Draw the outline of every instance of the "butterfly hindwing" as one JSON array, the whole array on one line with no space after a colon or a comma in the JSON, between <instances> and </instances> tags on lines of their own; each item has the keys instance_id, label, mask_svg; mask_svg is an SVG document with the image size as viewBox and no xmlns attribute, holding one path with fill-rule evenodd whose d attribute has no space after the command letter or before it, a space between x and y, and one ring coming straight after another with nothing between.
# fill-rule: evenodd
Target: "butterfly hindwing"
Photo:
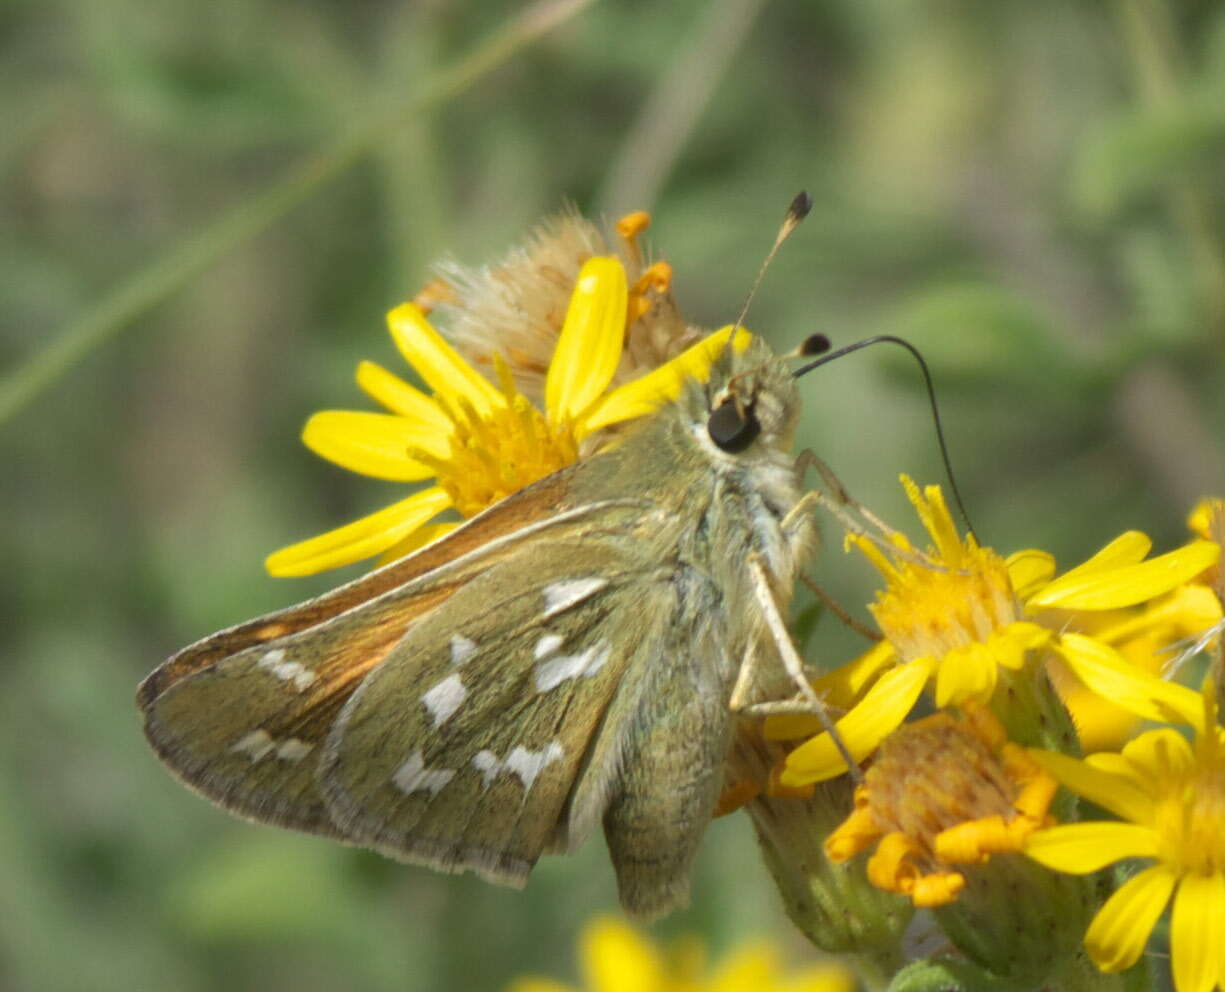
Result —
<instances>
[{"instance_id":1,"label":"butterfly hindwing","mask_svg":"<svg viewBox=\"0 0 1225 992\"><path fill-rule=\"evenodd\" d=\"M720 591L703 571L683 565L675 570L670 583L677 607L665 626L657 660L644 668L642 697L627 718L632 729L622 749L620 772L603 814L603 825L623 907L633 914L651 919L688 902L690 866L722 788L732 720L728 705L737 666L734 654L739 643L728 628Z\"/></svg>"},{"instance_id":2,"label":"butterfly hindwing","mask_svg":"<svg viewBox=\"0 0 1225 992\"><path fill-rule=\"evenodd\" d=\"M605 721L610 708L633 711L651 665L659 662L668 622L677 612L671 572L608 538L590 534L581 541L539 542L492 568L408 633L345 705L330 734L319 774L333 820L348 837L399 858L449 870L471 869L497 881L520 885L542 851L580 842L567 828L574 821L589 831L608 799L626 742L604 734L606 723L622 736L633 726L629 721ZM591 809L574 809L575 795Z\"/></svg>"}]
</instances>

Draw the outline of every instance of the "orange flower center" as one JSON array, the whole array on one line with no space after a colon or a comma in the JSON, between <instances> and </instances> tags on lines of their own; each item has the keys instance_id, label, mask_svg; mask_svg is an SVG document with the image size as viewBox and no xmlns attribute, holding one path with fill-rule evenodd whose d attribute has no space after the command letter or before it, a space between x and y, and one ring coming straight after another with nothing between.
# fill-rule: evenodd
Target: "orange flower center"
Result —
<instances>
[{"instance_id":1,"label":"orange flower center","mask_svg":"<svg viewBox=\"0 0 1225 992\"><path fill-rule=\"evenodd\" d=\"M517 391L505 362L495 354L494 362L506 403L483 416L465 402L458 409L439 395L434 398L446 408L455 426L450 439L451 451L444 460L416 448L409 455L429 466L437 477L437 482L451 497L454 508L467 519L510 495L576 461L578 456L578 443L569 424L553 424L523 395Z\"/></svg>"},{"instance_id":2,"label":"orange flower center","mask_svg":"<svg viewBox=\"0 0 1225 992\"><path fill-rule=\"evenodd\" d=\"M871 608L881 630L906 661L927 657L942 658L950 651L976 642L985 643L992 633L1020 619L1020 613L1004 561L989 548L967 547L959 563L943 567L934 561L931 567L908 560L898 560L887 576L888 583Z\"/></svg>"},{"instance_id":3,"label":"orange flower center","mask_svg":"<svg viewBox=\"0 0 1225 992\"><path fill-rule=\"evenodd\" d=\"M856 795L856 810L826 841L827 852L834 861L843 861L879 839L879 845L868 865L868 877L877 887L910 895L917 906L938 906L953 900L965 883L964 876L950 865L985 862L990 854L1018 851L1025 836L1043 821L1056 784L1029 759L1024 750L1006 741L1003 729L987 710L973 707L960 719L945 711L901 727L885 740Z\"/></svg>"}]
</instances>

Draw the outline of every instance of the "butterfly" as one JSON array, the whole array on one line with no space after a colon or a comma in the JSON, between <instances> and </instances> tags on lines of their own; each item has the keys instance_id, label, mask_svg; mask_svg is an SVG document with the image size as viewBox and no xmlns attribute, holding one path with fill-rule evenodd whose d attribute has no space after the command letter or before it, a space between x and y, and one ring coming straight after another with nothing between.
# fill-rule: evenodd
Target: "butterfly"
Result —
<instances>
[{"instance_id":1,"label":"butterfly","mask_svg":"<svg viewBox=\"0 0 1225 992\"><path fill-rule=\"evenodd\" d=\"M792 448L799 406L793 372L759 338L726 349L705 380L689 379L677 396L628 426L614 444L518 491L424 548L319 597L212 635L170 657L140 685L137 698L148 739L161 759L185 784L238 815L371 848L393 858L521 887L541 854L573 851L602 825L624 908L638 916L655 917L687 901L690 866L720 794L736 718L729 703L745 668L777 650L762 596L783 616L796 574L813 549L815 533Z\"/></svg>"}]
</instances>

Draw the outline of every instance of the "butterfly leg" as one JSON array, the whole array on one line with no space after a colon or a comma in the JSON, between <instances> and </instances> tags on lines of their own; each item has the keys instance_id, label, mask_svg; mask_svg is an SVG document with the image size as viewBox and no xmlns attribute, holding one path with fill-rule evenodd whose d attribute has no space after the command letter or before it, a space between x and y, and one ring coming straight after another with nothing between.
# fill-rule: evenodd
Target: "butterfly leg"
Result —
<instances>
[{"instance_id":1,"label":"butterfly leg","mask_svg":"<svg viewBox=\"0 0 1225 992\"><path fill-rule=\"evenodd\" d=\"M734 713L739 713L749 708L749 694L756 682L756 676L758 669L758 652L750 645L746 650L741 662L732 694L729 701L729 708Z\"/></svg>"},{"instance_id":2,"label":"butterfly leg","mask_svg":"<svg viewBox=\"0 0 1225 992\"><path fill-rule=\"evenodd\" d=\"M816 506L822 506L832 514L847 533L871 542L889 555L935 570L946 570L944 566L921 553L897 542L895 538L904 536L887 524L866 507L854 500L826 464L810 450L804 450L797 458L797 471L802 474L809 468L815 468L830 491L812 490L806 493L784 517L783 526L796 531L804 525L800 511L806 513Z\"/></svg>"},{"instance_id":3,"label":"butterfly leg","mask_svg":"<svg viewBox=\"0 0 1225 992\"><path fill-rule=\"evenodd\" d=\"M840 506L858 507L858 505L829 466L810 449L803 449L796 458L796 470L801 479L810 468L818 473L832 500Z\"/></svg>"},{"instance_id":4,"label":"butterfly leg","mask_svg":"<svg viewBox=\"0 0 1225 992\"><path fill-rule=\"evenodd\" d=\"M800 572L797 577L829 611L842 623L871 642L879 642L882 638L881 634L873 630L854 618L846 608L828 593L812 578L804 572Z\"/></svg>"},{"instance_id":5,"label":"butterfly leg","mask_svg":"<svg viewBox=\"0 0 1225 992\"><path fill-rule=\"evenodd\" d=\"M815 491L809 491L804 494L786 514L781 521L780 526L786 536L794 542L799 531L807 531L811 524L807 518L817 506L821 504L823 500L822 494Z\"/></svg>"},{"instance_id":6,"label":"butterfly leg","mask_svg":"<svg viewBox=\"0 0 1225 992\"><path fill-rule=\"evenodd\" d=\"M768 577L758 555L752 554L749 561L749 568L755 595L761 607L766 626L773 639L785 669L798 691L798 701L804 704L807 711L817 716L831 736L853 777L858 777L858 766L838 733L828 709L813 689L803 669L803 665L778 608Z\"/></svg>"}]
</instances>

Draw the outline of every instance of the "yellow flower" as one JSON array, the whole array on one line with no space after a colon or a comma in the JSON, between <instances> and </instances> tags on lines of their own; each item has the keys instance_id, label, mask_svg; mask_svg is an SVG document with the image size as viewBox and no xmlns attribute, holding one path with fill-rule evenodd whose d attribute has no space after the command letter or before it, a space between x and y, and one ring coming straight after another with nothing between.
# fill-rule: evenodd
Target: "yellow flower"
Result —
<instances>
[{"instance_id":1,"label":"yellow flower","mask_svg":"<svg viewBox=\"0 0 1225 992\"><path fill-rule=\"evenodd\" d=\"M885 741L855 794L855 811L826 839L826 855L839 864L874 844L877 848L867 864L868 879L877 887L909 896L917 907L937 907L953 901L966 884L965 865L983 865L991 855L1021 851L1025 837L1043 823L1057 783L1020 748L1006 739L1004 729L988 710L969 704L963 718L942 712L897 729Z\"/></svg>"},{"instance_id":2,"label":"yellow flower","mask_svg":"<svg viewBox=\"0 0 1225 992\"><path fill-rule=\"evenodd\" d=\"M1178 992L1206 992L1225 985L1225 736L1219 728L1213 686L1208 680L1202 695L1145 674L1118 670L1115 678L1130 683L1129 706L1142 717L1165 713L1196 731L1193 743L1172 726L1148 731L1128 743L1120 753L1101 753L1080 761L1061 754L1034 751L1032 756L1066 787L1126 821L1093 821L1054 827L1034 833L1027 840L1025 853L1043 865L1062 872L1085 875L1122 859L1141 858L1155 862L1122 884L1097 913L1084 936L1086 949L1097 967L1106 972L1124 971L1138 960L1159 917L1173 898L1170 934L1174 983Z\"/></svg>"},{"instance_id":3,"label":"yellow flower","mask_svg":"<svg viewBox=\"0 0 1225 992\"><path fill-rule=\"evenodd\" d=\"M605 916L589 922L580 938L580 961L585 987L590 992L852 992L854 984L850 974L839 965L828 963L813 965L785 974L780 965L776 948L763 941L748 943L732 953L703 979L702 947L693 939L682 942L671 955L666 955L621 920ZM525 977L513 982L507 992L574 992L570 986L544 978Z\"/></svg>"},{"instance_id":4,"label":"yellow flower","mask_svg":"<svg viewBox=\"0 0 1225 992\"><path fill-rule=\"evenodd\" d=\"M324 411L309 418L302 439L317 454L355 472L395 482L435 481L394 504L352 523L275 552L265 561L269 573L279 576L307 575L379 555L381 565L434 541L460 524L430 521L448 508L468 518L530 484L572 463L593 444L599 430L654 411L662 401L678 395L685 377L704 378L731 336L731 326L716 332L644 376L607 392L621 357L629 306L634 299L620 260L595 256L582 264L545 378L543 413L516 389L506 365L495 357L500 381L497 387L466 362L432 327L418 303L405 303L388 313L389 328L399 351L434 394L427 395L371 361L358 365L357 384L391 412ZM737 331L735 348L747 348L748 332Z\"/></svg>"},{"instance_id":5,"label":"yellow flower","mask_svg":"<svg viewBox=\"0 0 1225 992\"><path fill-rule=\"evenodd\" d=\"M898 532L887 532L883 540L860 535L848 538L879 570L887 582L871 609L886 639L857 660L813 683L831 705L849 708L835 726L854 759L865 759L905 718L927 685L933 681L937 707L990 702L1003 669L1019 672L1031 657L1057 655L1077 674L1106 656L1124 663L1116 644L1148 630L1145 620L1164 616L1159 610L1139 614L1090 636L1082 633L1085 617L1142 604L1178 590L1219 559L1220 548L1215 542L1198 540L1172 552L1145 561L1152 542L1135 530L1122 535L1085 562L1056 579L1053 556L1038 550L1020 551L1006 559L958 532L937 485L921 492L908 477L901 482L934 544L922 553ZM829 733L821 733L792 751L778 780L782 786L794 787L842 774L847 768ZM815 732L820 726L808 716L777 716L766 721L765 734L770 739L794 739Z\"/></svg>"}]
</instances>

